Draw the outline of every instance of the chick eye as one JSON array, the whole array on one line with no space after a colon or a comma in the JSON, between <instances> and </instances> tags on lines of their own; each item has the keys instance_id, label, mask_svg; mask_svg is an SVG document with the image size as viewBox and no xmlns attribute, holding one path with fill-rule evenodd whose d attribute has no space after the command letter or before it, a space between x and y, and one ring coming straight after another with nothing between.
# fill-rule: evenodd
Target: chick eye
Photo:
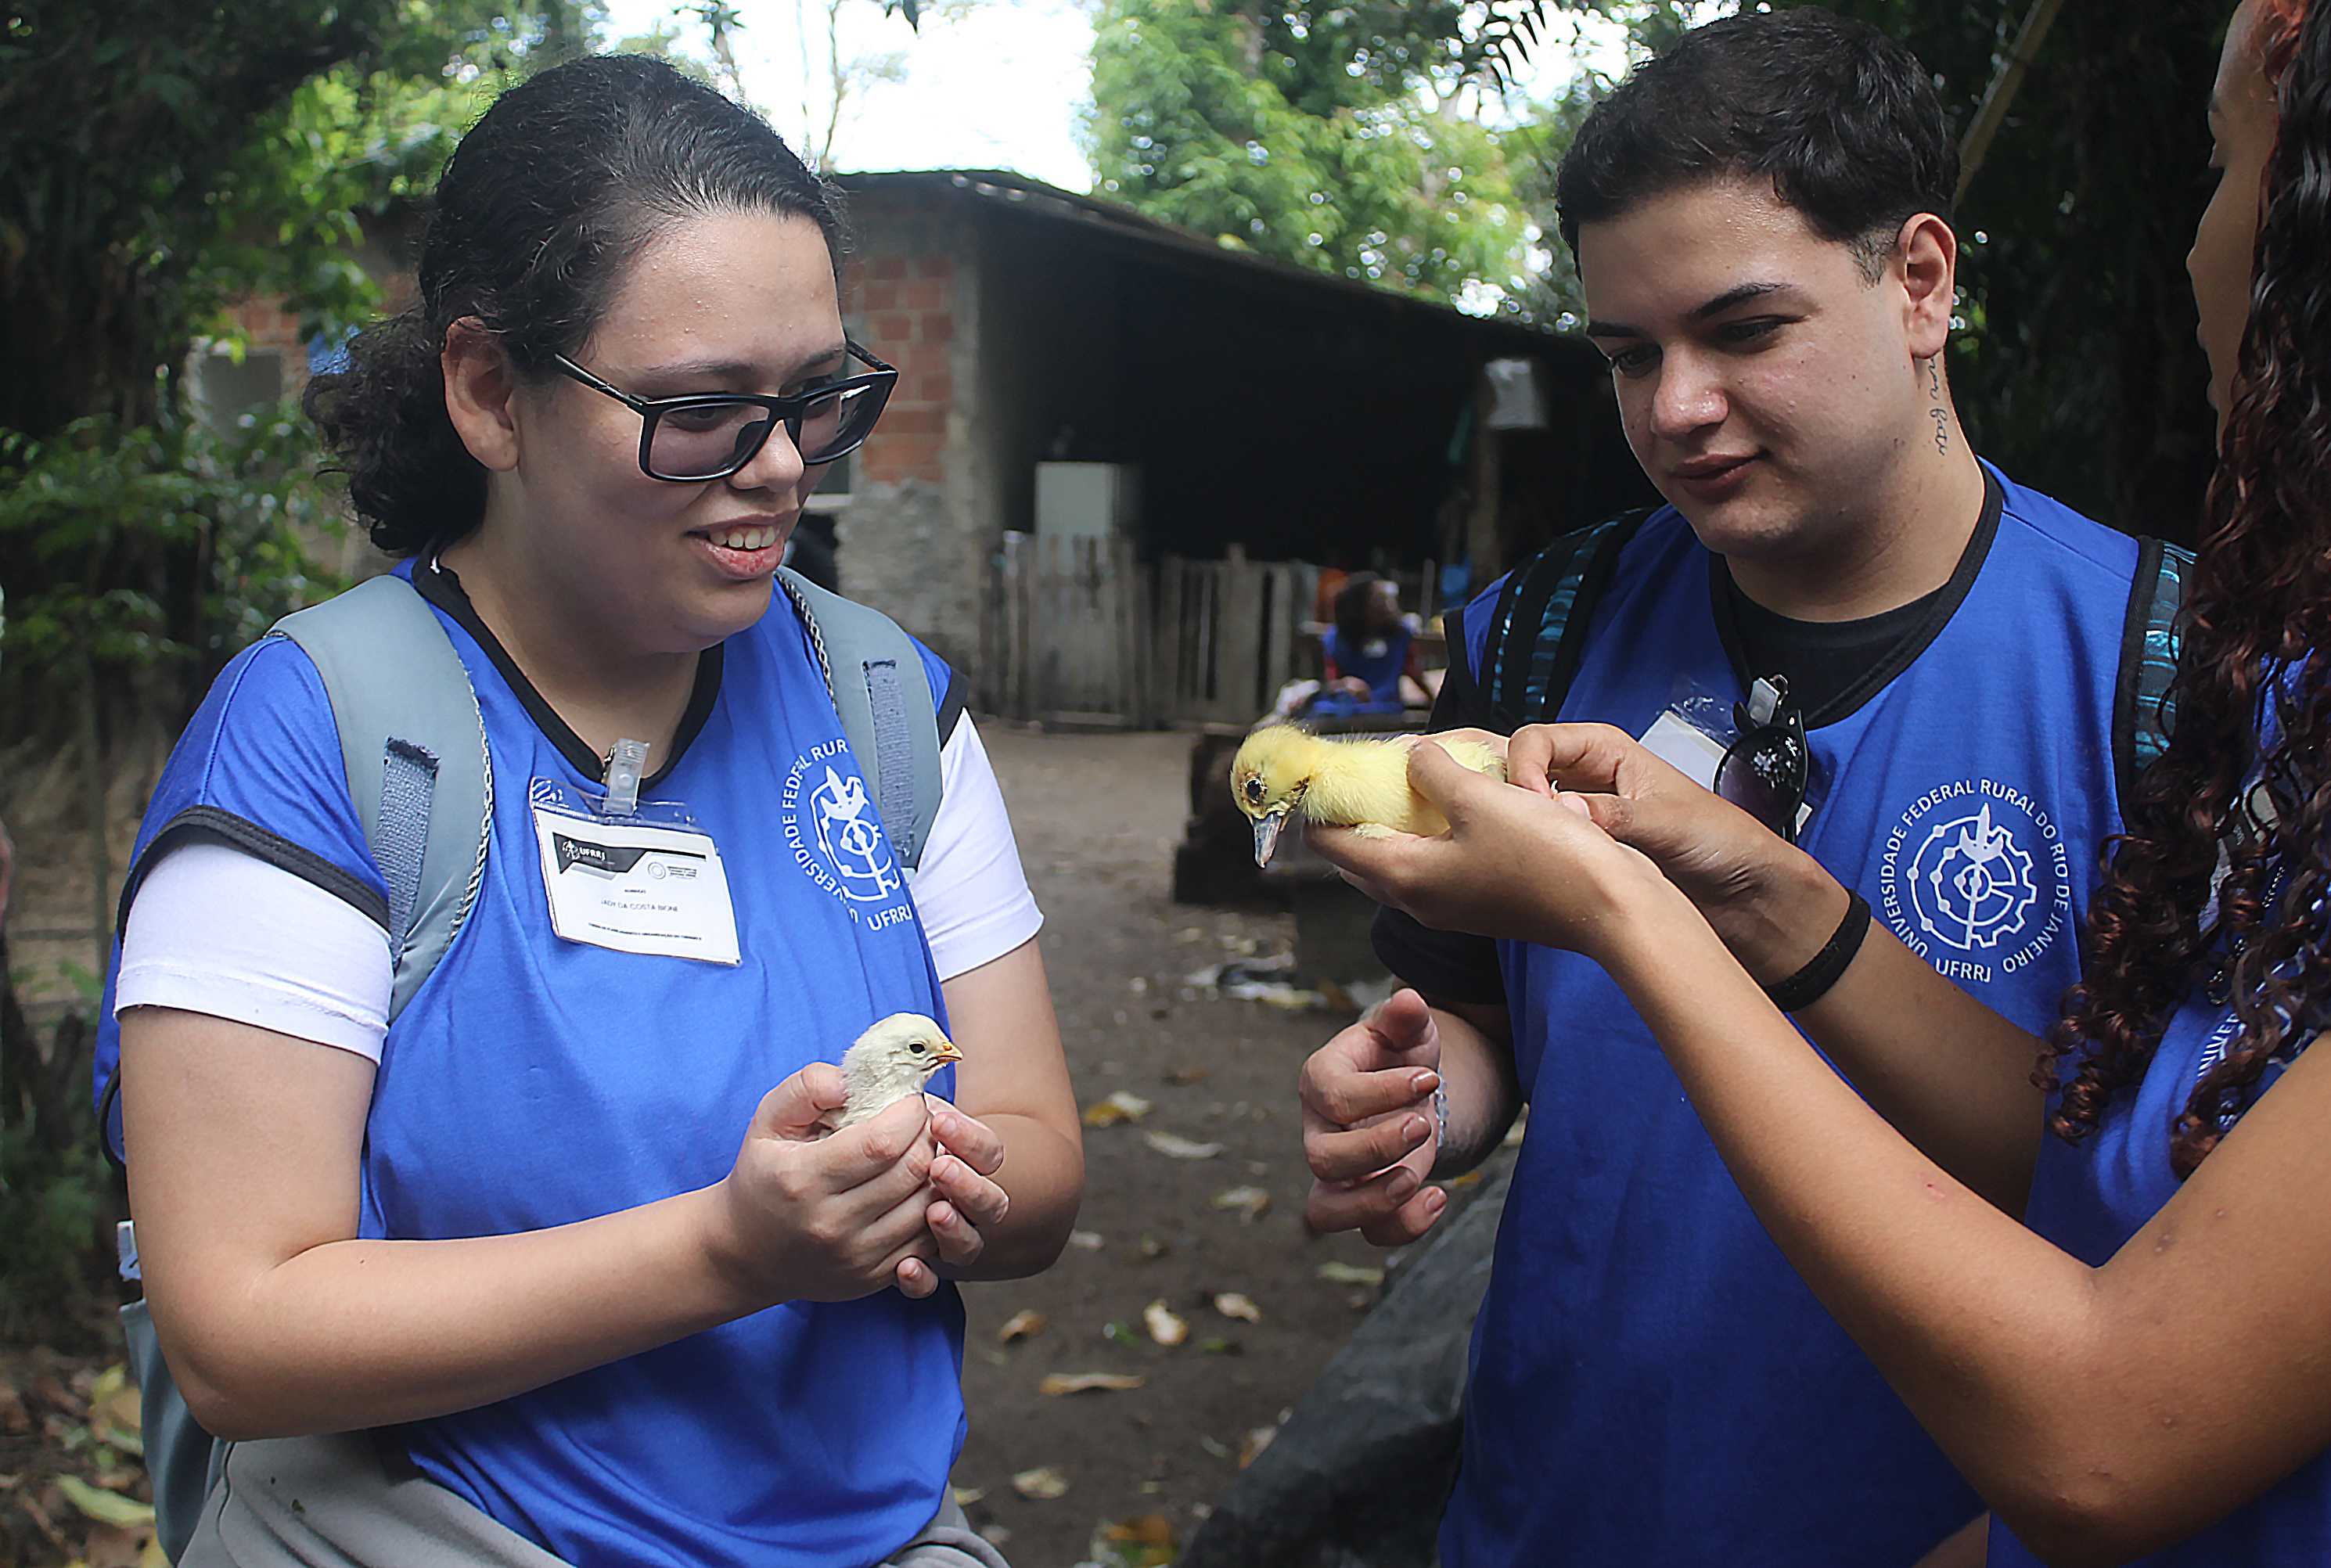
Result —
<instances>
[{"instance_id":1,"label":"chick eye","mask_svg":"<svg viewBox=\"0 0 2331 1568\"><path fill-rule=\"evenodd\" d=\"M909 1042L909 1048L912 1053L918 1055L925 1054L927 1049L925 1044L918 1041Z\"/></svg>"},{"instance_id":2,"label":"chick eye","mask_svg":"<svg viewBox=\"0 0 2331 1568\"><path fill-rule=\"evenodd\" d=\"M1245 798L1251 803L1258 805L1262 803L1265 792L1263 782L1258 777L1252 777L1246 781L1243 787Z\"/></svg>"}]
</instances>

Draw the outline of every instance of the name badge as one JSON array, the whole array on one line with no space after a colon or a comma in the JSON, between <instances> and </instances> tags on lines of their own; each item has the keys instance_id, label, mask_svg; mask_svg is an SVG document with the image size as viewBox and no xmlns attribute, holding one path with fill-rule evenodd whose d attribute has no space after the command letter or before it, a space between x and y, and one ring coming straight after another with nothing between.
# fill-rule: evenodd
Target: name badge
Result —
<instances>
[{"instance_id":1,"label":"name badge","mask_svg":"<svg viewBox=\"0 0 2331 1568\"><path fill-rule=\"evenodd\" d=\"M1717 770L1738 734L1726 702L1688 679L1679 683L1677 698L1639 738L1643 747L1704 788L1714 791ZM1802 831L1812 814L1823 784L1817 773L1797 811L1797 827Z\"/></svg>"},{"instance_id":2,"label":"name badge","mask_svg":"<svg viewBox=\"0 0 2331 1568\"><path fill-rule=\"evenodd\" d=\"M536 779L529 791L553 930L564 940L628 953L683 957L733 966L741 961L732 903L718 847L678 803L643 803L632 813L609 817L557 781Z\"/></svg>"}]
</instances>

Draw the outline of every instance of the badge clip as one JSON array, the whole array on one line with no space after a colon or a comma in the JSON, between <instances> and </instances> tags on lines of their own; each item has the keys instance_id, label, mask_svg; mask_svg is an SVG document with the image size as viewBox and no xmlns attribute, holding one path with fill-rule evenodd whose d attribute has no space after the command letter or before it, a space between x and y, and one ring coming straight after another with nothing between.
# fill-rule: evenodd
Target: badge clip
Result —
<instances>
[{"instance_id":1,"label":"badge clip","mask_svg":"<svg viewBox=\"0 0 2331 1568\"><path fill-rule=\"evenodd\" d=\"M607 757L604 779L605 795L602 810L610 816L630 816L636 813L641 782L651 744L627 738L615 741Z\"/></svg>"}]
</instances>

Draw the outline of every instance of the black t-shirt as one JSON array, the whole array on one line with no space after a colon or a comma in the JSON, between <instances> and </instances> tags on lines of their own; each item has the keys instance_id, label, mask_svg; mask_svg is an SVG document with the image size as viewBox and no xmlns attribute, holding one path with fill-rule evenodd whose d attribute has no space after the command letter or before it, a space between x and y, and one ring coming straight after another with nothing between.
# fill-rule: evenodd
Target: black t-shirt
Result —
<instances>
[{"instance_id":1,"label":"black t-shirt","mask_svg":"<svg viewBox=\"0 0 2331 1568\"><path fill-rule=\"evenodd\" d=\"M1756 677L1781 674L1811 730L1838 722L1858 710L1907 669L1946 626L1974 582L1998 525L2003 496L1986 469L1984 508L1949 583L1913 602L1869 618L1821 623L1784 617L1756 603L1739 589L1723 556L1710 556L1710 606L1720 639L1745 691ZM1502 1005L1507 998L1492 941L1465 934L1436 931L1394 909L1379 909L1371 934L1377 955L1400 978L1439 1000ZM1498 727L1468 667L1466 636L1453 616L1449 637L1451 668L1429 720L1429 729Z\"/></svg>"}]
</instances>

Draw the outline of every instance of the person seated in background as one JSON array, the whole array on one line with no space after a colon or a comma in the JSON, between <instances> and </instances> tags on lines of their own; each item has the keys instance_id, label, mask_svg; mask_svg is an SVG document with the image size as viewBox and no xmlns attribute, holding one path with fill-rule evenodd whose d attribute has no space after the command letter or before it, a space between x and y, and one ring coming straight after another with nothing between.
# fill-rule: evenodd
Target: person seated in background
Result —
<instances>
[{"instance_id":1,"label":"person seated in background","mask_svg":"<svg viewBox=\"0 0 2331 1568\"><path fill-rule=\"evenodd\" d=\"M1401 611L1397 584L1373 573L1362 571L1348 577L1335 594L1335 621L1322 637L1326 677L1308 712L1318 715L1398 713L1410 707L1424 708L1429 702L1413 627Z\"/></svg>"}]
</instances>

